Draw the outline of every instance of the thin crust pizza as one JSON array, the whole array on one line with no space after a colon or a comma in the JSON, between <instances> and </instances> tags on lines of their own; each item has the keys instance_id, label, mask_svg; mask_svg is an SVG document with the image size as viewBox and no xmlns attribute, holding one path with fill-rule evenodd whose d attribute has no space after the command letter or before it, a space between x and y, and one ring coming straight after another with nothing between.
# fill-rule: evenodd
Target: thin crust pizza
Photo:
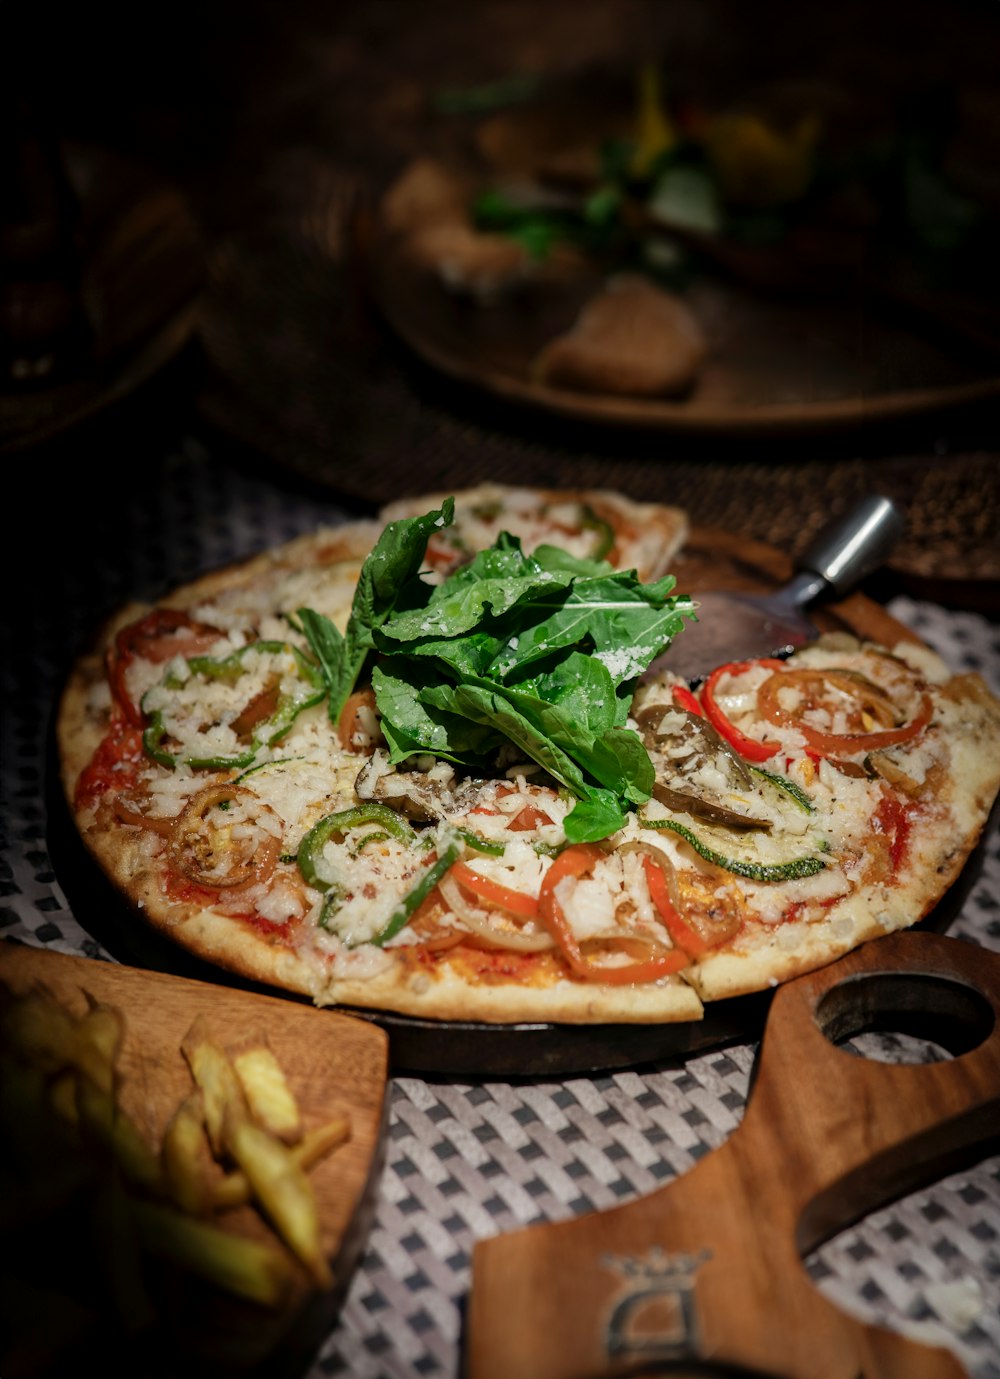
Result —
<instances>
[{"instance_id":1,"label":"thin crust pizza","mask_svg":"<svg viewBox=\"0 0 1000 1379\"><path fill-rule=\"evenodd\" d=\"M706 1002L763 989L826 963L875 936L918 923L944 895L979 839L1000 786L1000 704L978 675L953 675L936 655L912 641L886 648L836 634L789 657L721 665L694 688L660 665L698 606L676 590L669 566L688 533L683 512L606 493L485 487L452 496L428 495L392 505L375 520L322 530L181 587L153 606L124 607L73 669L59 705L57 735L63 785L75 825L95 860L145 923L220 968L317 1002L449 1021L672 1022L700 1019Z\"/></svg>"},{"instance_id":2,"label":"thin crust pizza","mask_svg":"<svg viewBox=\"0 0 1000 1379\"><path fill-rule=\"evenodd\" d=\"M647 582L670 573L671 563L682 548L690 530L686 510L667 504L638 502L621 493L602 489L555 489L484 483L456 494L438 492L398 500L383 507L381 515L385 522L415 517L454 498L454 520L433 534L424 557L429 568L442 575L467 562L473 553L491 546L504 531L516 537L529 554L540 543L556 544L575 555L608 562L620 569L635 569L640 579Z\"/></svg>"}]
</instances>

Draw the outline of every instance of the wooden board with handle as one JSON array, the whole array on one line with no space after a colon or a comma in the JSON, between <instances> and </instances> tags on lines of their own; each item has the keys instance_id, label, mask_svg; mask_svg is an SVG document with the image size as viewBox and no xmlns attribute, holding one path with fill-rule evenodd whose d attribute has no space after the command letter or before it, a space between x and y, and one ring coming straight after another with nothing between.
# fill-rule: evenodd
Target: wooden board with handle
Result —
<instances>
[{"instance_id":1,"label":"wooden board with handle","mask_svg":"<svg viewBox=\"0 0 1000 1379\"><path fill-rule=\"evenodd\" d=\"M953 1355L847 1316L815 1289L801 1262L808 1253L870 1211L981 1157L1000 1137L1000 956L940 935L909 932L885 937L779 990L772 1003L745 1118L729 1140L681 1178L643 1199L560 1223L537 1226L476 1243L467 1329L467 1379L588 1379L645 1374L754 1375L785 1379L961 1379L966 1371ZM956 1055L946 1061L892 1065L860 1057L840 1045L873 1027L920 1034Z\"/></svg>"},{"instance_id":2,"label":"wooden board with handle","mask_svg":"<svg viewBox=\"0 0 1000 1379\"><path fill-rule=\"evenodd\" d=\"M57 1311L63 1287L96 1319L104 1355L147 1366L149 1379L178 1373L222 1379L293 1376L301 1372L333 1323L369 1227L383 1158L387 1107L388 1039L373 1025L280 998L27 946L4 943L0 945L0 984L15 996L39 990L52 996L72 1016L83 1016L91 999L117 1008L124 1020L125 1037L117 1061L116 1104L157 1153L169 1118L194 1085L181 1043L199 1018L213 1042L226 1050L263 1042L275 1056L298 1106L306 1131L346 1116L347 1137L308 1171L319 1218L321 1247L332 1268L332 1286L316 1289L301 1270L286 1297L276 1307L244 1301L191 1276L169 1277L165 1286L158 1270L141 1265L143 1285L135 1294L152 1305L150 1321L143 1328L120 1315L122 1298L92 1279L62 1280L59 1259L76 1243L64 1237L69 1216L56 1215L62 1233L49 1242L50 1275L40 1282L52 1287ZM223 1230L273 1245L279 1240L263 1214L250 1205L211 1218ZM115 1279L129 1247L109 1217L98 1224L92 1263L96 1277L102 1252ZM46 1266L45 1252L25 1250L24 1279L16 1276L17 1261L5 1247L6 1273L29 1290L39 1288L38 1268ZM11 1131L11 1101L0 1095L4 1135ZM37 1371L40 1376L57 1375L67 1356L54 1354L52 1368ZM14 1343L21 1320L7 1317L8 1341ZM0 1238L20 1240L3 1234L11 1222L0 1212Z\"/></svg>"}]
</instances>

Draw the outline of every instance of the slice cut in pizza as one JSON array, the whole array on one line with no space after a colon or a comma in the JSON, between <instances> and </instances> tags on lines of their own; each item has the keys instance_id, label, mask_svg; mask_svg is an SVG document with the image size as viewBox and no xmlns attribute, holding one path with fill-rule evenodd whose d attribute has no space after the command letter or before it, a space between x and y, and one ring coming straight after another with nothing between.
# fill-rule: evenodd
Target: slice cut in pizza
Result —
<instances>
[{"instance_id":1,"label":"slice cut in pizza","mask_svg":"<svg viewBox=\"0 0 1000 1379\"><path fill-rule=\"evenodd\" d=\"M1000 704L978 675L953 675L933 652L908 640L887 648L836 633L786 659L721 665L696 688L657 666L698 610L667 571L687 532L685 514L600 493L496 488L402 501L375 520L318 532L177 589L157 605L125 607L73 670L60 703L57 730L63 785L79 835L143 923L224 970L329 1004L451 1021L668 1022L699 1020L707 1002L766 988L830 961L871 938L919 922L949 889L981 835L1000 786Z\"/></svg>"}]
</instances>

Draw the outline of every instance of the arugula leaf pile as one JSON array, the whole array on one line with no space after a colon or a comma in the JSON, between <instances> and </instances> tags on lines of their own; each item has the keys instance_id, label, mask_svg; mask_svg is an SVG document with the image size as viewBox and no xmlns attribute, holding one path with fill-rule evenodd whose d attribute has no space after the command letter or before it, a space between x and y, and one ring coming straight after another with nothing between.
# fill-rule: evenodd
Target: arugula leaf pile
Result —
<instances>
[{"instance_id":1,"label":"arugula leaf pile","mask_svg":"<svg viewBox=\"0 0 1000 1379\"><path fill-rule=\"evenodd\" d=\"M454 500L449 498L439 510L388 524L365 563L344 634L311 608L298 609L299 621L329 685L329 716L335 722L371 656L371 679L392 764L427 753L473 768L512 743L578 798L564 825L569 842L597 841L623 827L627 808L650 798L654 769L640 738L625 726L638 675L667 647L694 611L688 597L673 595L673 576L642 585L634 570L621 572L603 560L580 559L548 544L526 556L518 539L507 532L437 585L419 577L430 535L454 521Z\"/></svg>"}]
</instances>

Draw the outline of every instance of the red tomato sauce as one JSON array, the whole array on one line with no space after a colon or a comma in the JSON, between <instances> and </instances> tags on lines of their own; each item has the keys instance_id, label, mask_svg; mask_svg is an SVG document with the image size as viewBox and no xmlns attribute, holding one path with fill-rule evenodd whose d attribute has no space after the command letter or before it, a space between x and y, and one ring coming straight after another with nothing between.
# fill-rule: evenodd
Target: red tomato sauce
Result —
<instances>
[{"instance_id":1,"label":"red tomato sauce","mask_svg":"<svg viewBox=\"0 0 1000 1379\"><path fill-rule=\"evenodd\" d=\"M873 818L873 823L875 830L890 839L890 860L894 873L898 870L905 858L912 830L912 822L910 810L894 796L885 793Z\"/></svg>"},{"instance_id":2,"label":"red tomato sauce","mask_svg":"<svg viewBox=\"0 0 1000 1379\"><path fill-rule=\"evenodd\" d=\"M413 950L414 959L423 966L435 967L445 962L475 982L490 984L512 981L525 986L544 986L565 975L565 970L559 960L548 953L523 953L506 950L483 949L462 943L444 950Z\"/></svg>"},{"instance_id":3,"label":"red tomato sauce","mask_svg":"<svg viewBox=\"0 0 1000 1379\"><path fill-rule=\"evenodd\" d=\"M81 774L76 786L74 800L77 809L92 806L105 792L113 788L117 791L132 789L138 778L139 768L144 758L141 732L127 723L123 717L116 715L108 732L96 750L90 762Z\"/></svg>"}]
</instances>

